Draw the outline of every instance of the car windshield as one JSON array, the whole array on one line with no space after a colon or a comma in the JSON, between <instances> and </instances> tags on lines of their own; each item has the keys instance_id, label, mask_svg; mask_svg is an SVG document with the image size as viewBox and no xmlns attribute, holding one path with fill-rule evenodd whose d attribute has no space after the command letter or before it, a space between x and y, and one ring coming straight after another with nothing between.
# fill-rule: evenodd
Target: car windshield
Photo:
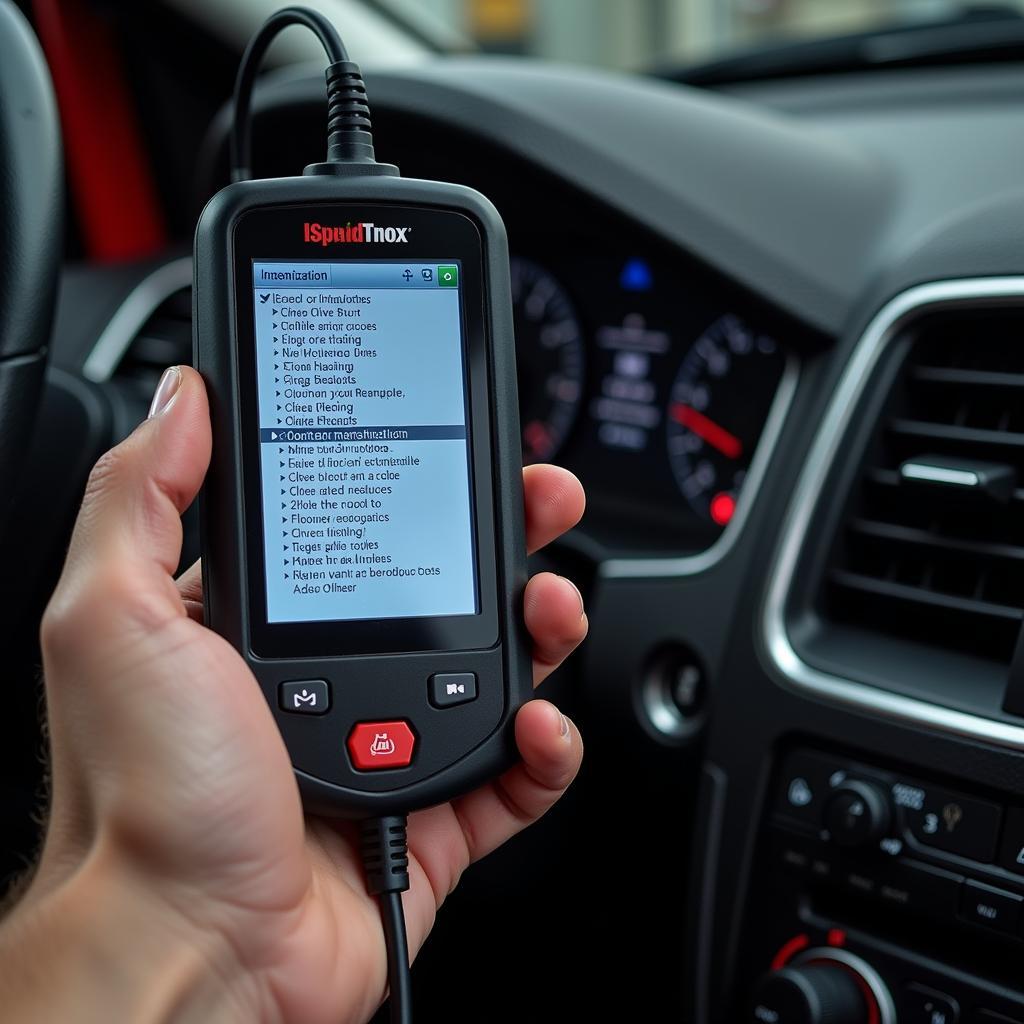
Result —
<instances>
[{"instance_id":1,"label":"car windshield","mask_svg":"<svg viewBox=\"0 0 1024 1024\"><path fill-rule=\"evenodd\" d=\"M523 55L623 69L678 69L784 45L891 31L942 28L955 36L959 25L967 42L982 23L1014 22L1024 17L1024 0L1006 0L1002 3L943 0L376 0L370 5L431 18L484 51Z\"/></svg>"}]
</instances>

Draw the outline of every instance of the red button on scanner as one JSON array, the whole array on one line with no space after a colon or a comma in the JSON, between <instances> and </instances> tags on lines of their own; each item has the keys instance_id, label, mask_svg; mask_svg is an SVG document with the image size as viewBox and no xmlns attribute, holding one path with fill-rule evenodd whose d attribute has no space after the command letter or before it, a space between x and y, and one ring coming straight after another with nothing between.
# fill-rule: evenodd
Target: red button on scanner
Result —
<instances>
[{"instance_id":1,"label":"red button on scanner","mask_svg":"<svg viewBox=\"0 0 1024 1024\"><path fill-rule=\"evenodd\" d=\"M412 762L416 738L408 722L404 720L357 723L346 742L352 762L357 770L370 771L406 767Z\"/></svg>"}]
</instances>

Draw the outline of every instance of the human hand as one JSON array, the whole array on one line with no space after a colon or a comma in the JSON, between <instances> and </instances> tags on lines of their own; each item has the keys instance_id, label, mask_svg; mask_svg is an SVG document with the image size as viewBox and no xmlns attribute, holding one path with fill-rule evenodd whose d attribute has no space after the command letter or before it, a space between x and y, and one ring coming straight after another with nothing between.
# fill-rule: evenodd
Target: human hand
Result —
<instances>
[{"instance_id":1,"label":"human hand","mask_svg":"<svg viewBox=\"0 0 1024 1024\"><path fill-rule=\"evenodd\" d=\"M386 957L378 906L366 893L353 825L304 817L288 754L254 678L236 651L203 625L198 566L174 581L181 548L180 513L193 501L207 469L212 441L204 382L185 367L164 376L151 418L98 463L91 477L61 580L46 613L42 631L53 775L51 814L40 865L26 896L0 930L0 1003L19 1020L198 1020L293 1021L310 1024L368 1020L386 993ZM546 812L571 782L583 756L579 732L551 704L535 700L520 710L514 727L522 761L497 780L446 805L413 814L409 823L411 890L403 895L411 954L424 942L439 907L466 868ZM566 580L547 572L532 578L525 592L525 622L534 641L534 681L539 684L584 638L587 624L578 590ZM524 472L528 547L535 551L574 525L583 513L584 493L574 476L552 466L534 466Z\"/></svg>"}]
</instances>

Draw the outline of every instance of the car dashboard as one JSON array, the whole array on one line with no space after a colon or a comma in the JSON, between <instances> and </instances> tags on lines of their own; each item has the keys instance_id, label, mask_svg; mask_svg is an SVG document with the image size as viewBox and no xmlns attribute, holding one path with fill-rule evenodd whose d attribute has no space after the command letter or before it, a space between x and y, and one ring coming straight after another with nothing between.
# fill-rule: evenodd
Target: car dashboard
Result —
<instances>
[{"instance_id":1,"label":"car dashboard","mask_svg":"<svg viewBox=\"0 0 1024 1024\"><path fill-rule=\"evenodd\" d=\"M772 1019L774 974L821 965L859 977L870 1021L1024 1021L1024 985L1013 967L1022 947L1024 710L1017 651L1024 597L1012 574L1024 557L1013 522L1024 496L1024 435L1014 417L1023 370L1009 355L1024 326L1024 102L1024 82L1017 67L894 72L747 85L711 94L652 80L502 59L454 58L368 76L379 154L407 174L476 186L498 206L510 235L524 462L553 461L577 473L589 492L584 522L538 564L583 580L592 629L587 645L553 684L583 724L593 753L577 793L521 845L482 867L425 960L424 974L440 975L454 950L464 971L484 977L495 951L460 947L457 937L498 911L512 920L501 955L515 956L530 912L555 899L580 948L572 952L558 926L532 939L538 977L576 979L551 1014L665 1014L704 1024ZM42 501L69 507L88 455L131 429L163 365L190 359L189 257L186 246L155 261L119 268L69 267L64 277L51 380L36 449L43 466L27 482L22 525L58 563L66 520L35 521ZM288 175L320 157L322 85L301 69L270 75L256 92L255 170L262 176ZM638 857L658 856L671 880L658 898L593 900L594 884ZM227 181L225 111L200 151L196 205ZM566 888L580 850L590 850L589 885ZM473 1019L470 995L451 998L451 1020ZM531 1010L526 994L509 993L508 1020ZM956 486L958 472L1013 484ZM69 430L83 439L84 452L60 448ZM509 910L509 876L525 902ZM44 599L46 572L25 613ZM591 993L584 978L610 979Z\"/></svg>"}]
</instances>

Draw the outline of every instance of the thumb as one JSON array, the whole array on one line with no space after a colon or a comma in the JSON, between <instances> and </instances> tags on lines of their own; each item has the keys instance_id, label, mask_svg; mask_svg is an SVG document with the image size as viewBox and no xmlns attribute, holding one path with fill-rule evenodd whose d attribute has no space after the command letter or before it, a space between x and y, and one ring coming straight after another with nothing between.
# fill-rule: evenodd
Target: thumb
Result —
<instances>
[{"instance_id":1,"label":"thumb","mask_svg":"<svg viewBox=\"0 0 1024 1024\"><path fill-rule=\"evenodd\" d=\"M124 636L125 630L147 631L186 613L172 576L180 559L182 536L180 516L196 497L210 462L211 439L208 404L202 377L189 367L171 367L160 380L149 416L127 439L101 457L91 473L63 573L44 621L44 645L50 632L77 650L85 638L94 646L106 631ZM47 630L47 624L59 621L60 629ZM88 637L75 635L88 629Z\"/></svg>"}]
</instances>

